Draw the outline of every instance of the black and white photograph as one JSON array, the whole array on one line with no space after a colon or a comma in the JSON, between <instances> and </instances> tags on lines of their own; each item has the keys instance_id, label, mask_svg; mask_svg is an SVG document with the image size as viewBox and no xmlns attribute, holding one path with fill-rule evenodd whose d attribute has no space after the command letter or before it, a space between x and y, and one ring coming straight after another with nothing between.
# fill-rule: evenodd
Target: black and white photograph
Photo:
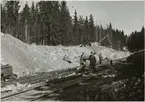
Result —
<instances>
[{"instance_id":1,"label":"black and white photograph","mask_svg":"<svg viewBox=\"0 0 145 102\"><path fill-rule=\"evenodd\" d=\"M52 1L50 0L1 0L0 4L1 6L1 45L1 86L1 101L55 101L140 101L144 102L144 79L145 75L144 66L144 43L145 5L145 1L103 1L101 0L97 1L65 0L67 1L59 0Z\"/></svg>"}]
</instances>

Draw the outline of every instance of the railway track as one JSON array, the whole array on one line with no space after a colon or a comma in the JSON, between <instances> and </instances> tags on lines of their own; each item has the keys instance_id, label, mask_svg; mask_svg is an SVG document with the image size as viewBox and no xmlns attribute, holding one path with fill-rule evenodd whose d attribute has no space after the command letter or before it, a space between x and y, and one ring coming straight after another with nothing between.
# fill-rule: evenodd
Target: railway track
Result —
<instances>
[{"instance_id":1,"label":"railway track","mask_svg":"<svg viewBox=\"0 0 145 102\"><path fill-rule=\"evenodd\" d=\"M59 89L56 89L49 93L44 94L36 98L31 100L32 101L39 101L44 98L50 95L64 90L67 89L74 87L76 87L79 83L83 83L84 82L92 79L94 77L90 76L88 77L86 79L86 77L79 80L76 80L72 82L71 83L58 88Z\"/></svg>"},{"instance_id":2,"label":"railway track","mask_svg":"<svg viewBox=\"0 0 145 102\"><path fill-rule=\"evenodd\" d=\"M50 92L45 94L45 93L36 98L35 98L30 101L35 101L50 95L52 94L68 88L75 86L80 83L91 79L93 77L81 77L81 75L71 75L73 76L69 76L60 78L55 78L45 82L37 83L40 85L37 85L31 88L15 93L1 97L2 102L3 101L8 100L13 100L13 97L19 97L23 96L24 93L30 93L36 89L37 87L37 89L45 86L48 87L52 85L52 84L56 84L54 85L59 87L54 90ZM74 80L73 83L68 84L68 83L64 86L60 87L62 86L59 86L61 82L63 84L65 82L71 82L69 81ZM23 100L22 98L21 102Z\"/></svg>"},{"instance_id":3,"label":"railway track","mask_svg":"<svg viewBox=\"0 0 145 102\"><path fill-rule=\"evenodd\" d=\"M18 99L20 101L24 100L33 101L39 100L44 97L60 91L65 89L68 88L72 87L80 83L88 80L92 78L92 76L83 77L80 75L71 75L73 76L64 77L60 79L59 78L48 81L49 82L42 83L39 85L35 87L25 90L20 92L14 93L13 94L1 97L1 100L4 101L11 101L11 100L13 101ZM24 96L34 92L35 94L35 90L40 89L44 88L42 87L47 87L47 88L51 87L50 89L39 96L37 97L33 97L33 96L32 94L33 99L30 99L24 98ZM41 92L42 91L38 91L36 92L37 94Z\"/></svg>"},{"instance_id":4,"label":"railway track","mask_svg":"<svg viewBox=\"0 0 145 102\"><path fill-rule=\"evenodd\" d=\"M80 66L76 66L76 67L66 69L62 69L62 70L47 72L42 74L41 75L40 77L40 73L36 73L38 74L33 77L28 76L30 77L25 77L24 75L23 79L21 76L20 79L12 80L7 80L4 82L3 80L1 83L1 87L5 87L5 85L9 85L13 82L18 82L23 84L27 83L34 84L39 83L45 81L45 79L49 79L47 80L59 77L62 77L70 73L74 72L74 70L75 70Z\"/></svg>"}]
</instances>

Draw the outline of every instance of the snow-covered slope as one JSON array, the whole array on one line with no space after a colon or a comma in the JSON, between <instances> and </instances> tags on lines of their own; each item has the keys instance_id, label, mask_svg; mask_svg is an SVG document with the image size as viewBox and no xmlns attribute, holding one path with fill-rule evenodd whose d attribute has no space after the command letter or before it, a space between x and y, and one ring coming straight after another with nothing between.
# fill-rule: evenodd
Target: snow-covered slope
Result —
<instances>
[{"instance_id":1,"label":"snow-covered slope","mask_svg":"<svg viewBox=\"0 0 145 102\"><path fill-rule=\"evenodd\" d=\"M94 45L91 47L93 51L95 51L97 55L96 56L97 58L99 54L102 53L103 58L107 58L106 57L113 60L119 59L125 57L129 56L130 54L130 52L128 51L117 51L113 49L102 46L96 46Z\"/></svg>"},{"instance_id":2,"label":"snow-covered slope","mask_svg":"<svg viewBox=\"0 0 145 102\"><path fill-rule=\"evenodd\" d=\"M94 50L95 52L99 54L101 51L103 55L108 57L109 58L119 58L128 56L130 54L127 52L119 52L105 47L99 46L96 45L98 44L95 44L91 47L80 47L78 46L66 47L59 45L61 46L40 46L32 44L33 45L31 45L24 43L16 38L15 38L8 34L2 34L1 32L1 52L2 64L8 63L13 66L13 72L17 74L18 76L22 76L30 74L32 75L36 72L40 72L56 70L65 68L69 68L74 67L79 65L79 58L82 52L85 52L87 56L88 54L89 56L90 52ZM69 63L63 60L63 58L65 55L69 57L72 62L73 63ZM98 59L98 57L96 54L96 58Z\"/></svg>"}]
</instances>

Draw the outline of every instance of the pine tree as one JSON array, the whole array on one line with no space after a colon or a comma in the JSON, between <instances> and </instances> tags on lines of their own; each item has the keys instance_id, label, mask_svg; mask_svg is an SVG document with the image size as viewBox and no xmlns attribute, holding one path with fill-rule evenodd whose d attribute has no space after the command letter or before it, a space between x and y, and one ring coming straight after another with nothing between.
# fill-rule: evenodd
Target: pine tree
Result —
<instances>
[{"instance_id":1,"label":"pine tree","mask_svg":"<svg viewBox=\"0 0 145 102\"><path fill-rule=\"evenodd\" d=\"M25 6L22 11L21 13L21 17L20 21L22 25L23 29L22 31L23 35L22 33L23 39L24 41L28 43L30 42L30 8L27 3L27 1L25 5ZM24 33L23 34L23 32L24 32Z\"/></svg>"},{"instance_id":2,"label":"pine tree","mask_svg":"<svg viewBox=\"0 0 145 102\"><path fill-rule=\"evenodd\" d=\"M125 45L125 40L124 31L122 29L121 33L121 37L122 35L121 40L121 45L122 43L121 48L122 50Z\"/></svg>"},{"instance_id":3,"label":"pine tree","mask_svg":"<svg viewBox=\"0 0 145 102\"><path fill-rule=\"evenodd\" d=\"M89 37L90 39L89 30L89 24L87 15L85 20L84 27L84 42L85 46L87 44L89 44Z\"/></svg>"},{"instance_id":4,"label":"pine tree","mask_svg":"<svg viewBox=\"0 0 145 102\"><path fill-rule=\"evenodd\" d=\"M101 46L102 44L103 35L102 37L103 33L102 35L103 32L103 28L101 24L99 27L99 42Z\"/></svg>"},{"instance_id":5,"label":"pine tree","mask_svg":"<svg viewBox=\"0 0 145 102\"><path fill-rule=\"evenodd\" d=\"M6 21L7 15L6 14L6 10L5 5L4 7L1 3L1 31L4 33L6 33L6 28L7 28L6 24L7 20Z\"/></svg>"},{"instance_id":6,"label":"pine tree","mask_svg":"<svg viewBox=\"0 0 145 102\"><path fill-rule=\"evenodd\" d=\"M53 18L53 12L52 11L53 7L52 9L53 5L53 1L45 1L45 5L44 3L45 7L45 10L44 8L45 11L44 10L45 13L44 23L46 28L45 29L45 39L44 37L45 44L50 45L52 44L52 40L53 32L52 33L53 26L52 22Z\"/></svg>"},{"instance_id":7,"label":"pine tree","mask_svg":"<svg viewBox=\"0 0 145 102\"><path fill-rule=\"evenodd\" d=\"M35 43L39 45L40 43L41 45L41 37L42 39L41 34L41 28L42 30L41 25L41 15L39 7L39 3L40 2L36 3L36 10L35 8L36 12L35 11L36 15L35 19L36 18L35 24L36 24L35 28L36 34L35 32L36 37L35 40L36 42Z\"/></svg>"},{"instance_id":8,"label":"pine tree","mask_svg":"<svg viewBox=\"0 0 145 102\"><path fill-rule=\"evenodd\" d=\"M61 41L62 46L63 45L67 45L71 43L70 40L72 36L71 37L72 33L72 22L68 9L65 1L63 1L61 2L60 11L60 27Z\"/></svg>"},{"instance_id":9,"label":"pine tree","mask_svg":"<svg viewBox=\"0 0 145 102\"><path fill-rule=\"evenodd\" d=\"M60 42L59 35L60 37L59 26L60 22L59 18L60 14L59 16L60 12L59 7L59 2L57 1L53 1L52 4L51 11L52 9L52 13L51 16L52 14L51 23L52 24L51 31L51 35L52 33L51 38L51 44L54 45L58 45Z\"/></svg>"},{"instance_id":10,"label":"pine tree","mask_svg":"<svg viewBox=\"0 0 145 102\"><path fill-rule=\"evenodd\" d=\"M40 18L39 16L40 20L40 29L41 35L39 37L41 38L39 39L41 44L46 45L46 44L49 45L50 45L51 34L50 36L51 32L50 30L51 28L50 20L51 18L51 12L50 7L51 9L51 3L48 1L40 1L39 4L39 8Z\"/></svg>"},{"instance_id":11,"label":"pine tree","mask_svg":"<svg viewBox=\"0 0 145 102\"><path fill-rule=\"evenodd\" d=\"M13 35L13 37L14 35L17 39L19 35L18 36L19 23L19 12L20 6L19 1L14 1L14 26L15 24L14 29L15 27Z\"/></svg>"},{"instance_id":12,"label":"pine tree","mask_svg":"<svg viewBox=\"0 0 145 102\"><path fill-rule=\"evenodd\" d=\"M73 26L73 30L74 40L74 44L79 44L80 39L79 36L80 38L79 34L79 30L78 19L76 10L75 9L74 21Z\"/></svg>"},{"instance_id":13,"label":"pine tree","mask_svg":"<svg viewBox=\"0 0 145 102\"><path fill-rule=\"evenodd\" d=\"M89 38L89 42L95 42L96 40L96 32L94 24L94 22L92 14L91 13L89 20L89 36L90 34Z\"/></svg>"},{"instance_id":14,"label":"pine tree","mask_svg":"<svg viewBox=\"0 0 145 102\"><path fill-rule=\"evenodd\" d=\"M113 28L112 35L113 35L112 39L113 37L112 42L113 40L112 44L112 48L115 49L116 49L116 33L114 29Z\"/></svg>"},{"instance_id":15,"label":"pine tree","mask_svg":"<svg viewBox=\"0 0 145 102\"><path fill-rule=\"evenodd\" d=\"M79 18L78 25L79 23L79 28L78 33L80 38L80 42L78 43L83 44L84 44L84 19L81 15Z\"/></svg>"},{"instance_id":16,"label":"pine tree","mask_svg":"<svg viewBox=\"0 0 145 102\"><path fill-rule=\"evenodd\" d=\"M100 29L98 25L96 25L96 42L99 42L100 38L99 40L99 31Z\"/></svg>"},{"instance_id":17,"label":"pine tree","mask_svg":"<svg viewBox=\"0 0 145 102\"><path fill-rule=\"evenodd\" d=\"M138 51L144 49L144 28L143 26L140 32L138 32L136 31L131 33L128 39L128 41L127 45L129 49L131 52Z\"/></svg>"},{"instance_id":18,"label":"pine tree","mask_svg":"<svg viewBox=\"0 0 145 102\"><path fill-rule=\"evenodd\" d=\"M37 31L36 33L37 29L36 31L37 21L37 12L33 1L32 4L32 5L30 9L30 27L31 25L30 30L30 43L32 43L36 42L36 35Z\"/></svg>"},{"instance_id":19,"label":"pine tree","mask_svg":"<svg viewBox=\"0 0 145 102\"><path fill-rule=\"evenodd\" d=\"M110 22L108 30L108 34L109 46L113 47L112 46L113 39L112 36L113 38L112 29L112 24Z\"/></svg>"},{"instance_id":20,"label":"pine tree","mask_svg":"<svg viewBox=\"0 0 145 102\"><path fill-rule=\"evenodd\" d=\"M7 33L11 34L16 37L19 35L17 35L18 33L18 19L19 13L18 12L20 7L19 2L20 1L7 1L5 5L6 9L6 28L7 26L6 33Z\"/></svg>"}]
</instances>

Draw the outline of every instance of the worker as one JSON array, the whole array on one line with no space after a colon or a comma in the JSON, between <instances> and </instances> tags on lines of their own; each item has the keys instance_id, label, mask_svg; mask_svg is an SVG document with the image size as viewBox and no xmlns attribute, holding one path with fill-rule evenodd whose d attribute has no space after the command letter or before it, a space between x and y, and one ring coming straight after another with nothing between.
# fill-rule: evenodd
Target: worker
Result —
<instances>
[{"instance_id":1,"label":"worker","mask_svg":"<svg viewBox=\"0 0 145 102\"><path fill-rule=\"evenodd\" d=\"M85 53L83 52L80 58L80 67L76 72L76 74L81 73L81 75L85 74L86 62L86 58L84 56Z\"/></svg>"},{"instance_id":2,"label":"worker","mask_svg":"<svg viewBox=\"0 0 145 102\"><path fill-rule=\"evenodd\" d=\"M102 64L102 54L100 52L99 57L99 63Z\"/></svg>"},{"instance_id":3,"label":"worker","mask_svg":"<svg viewBox=\"0 0 145 102\"><path fill-rule=\"evenodd\" d=\"M90 66L89 64L90 70L92 70L92 72L96 72L95 65L96 67L96 57L94 56L96 53L91 52L91 54L89 58L90 62Z\"/></svg>"},{"instance_id":4,"label":"worker","mask_svg":"<svg viewBox=\"0 0 145 102\"><path fill-rule=\"evenodd\" d=\"M90 60L93 54L93 52L91 52L89 57L89 61Z\"/></svg>"},{"instance_id":5,"label":"worker","mask_svg":"<svg viewBox=\"0 0 145 102\"><path fill-rule=\"evenodd\" d=\"M82 52L80 59L80 66L84 58L84 54L86 53Z\"/></svg>"},{"instance_id":6,"label":"worker","mask_svg":"<svg viewBox=\"0 0 145 102\"><path fill-rule=\"evenodd\" d=\"M4 74L2 72L1 75L1 80L5 82Z\"/></svg>"},{"instance_id":7,"label":"worker","mask_svg":"<svg viewBox=\"0 0 145 102\"><path fill-rule=\"evenodd\" d=\"M110 61L110 65L113 65L113 62L111 58Z\"/></svg>"}]
</instances>

